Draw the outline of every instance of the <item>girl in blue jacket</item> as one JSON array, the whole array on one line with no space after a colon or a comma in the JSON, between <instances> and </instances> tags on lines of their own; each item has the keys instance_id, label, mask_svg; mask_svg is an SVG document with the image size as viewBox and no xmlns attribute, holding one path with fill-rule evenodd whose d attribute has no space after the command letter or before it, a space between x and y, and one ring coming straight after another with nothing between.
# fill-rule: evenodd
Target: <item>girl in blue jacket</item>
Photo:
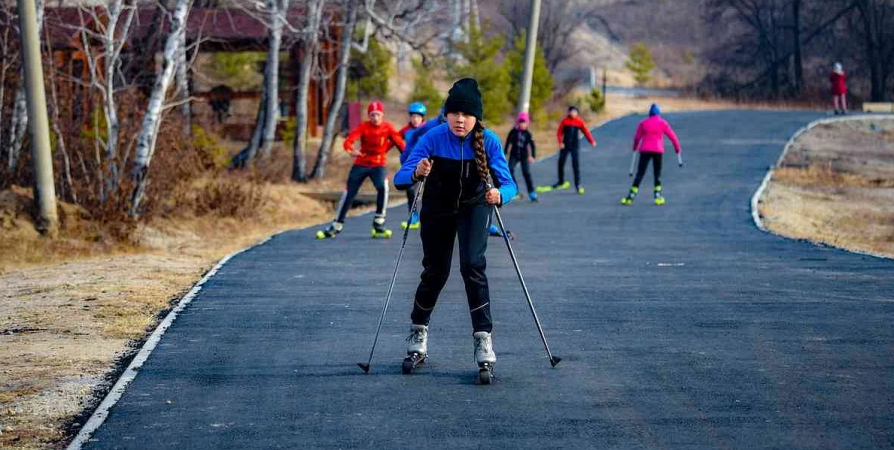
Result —
<instances>
[{"instance_id":1,"label":"girl in blue jacket","mask_svg":"<svg viewBox=\"0 0 894 450\"><path fill-rule=\"evenodd\" d=\"M456 82L450 90L445 105L447 122L432 129L419 140L394 178L394 185L399 189L404 189L427 177L421 209L423 257L421 281L416 292L407 354L424 361L427 350L428 324L439 295L449 276L455 238L459 240L460 271L464 281L472 321L476 361L480 364L494 364L496 360L491 339L492 324L485 255L492 207L507 204L517 193L517 188L511 177L499 138L484 126L481 120L483 111L481 96L476 79L465 78Z\"/></svg>"}]
</instances>

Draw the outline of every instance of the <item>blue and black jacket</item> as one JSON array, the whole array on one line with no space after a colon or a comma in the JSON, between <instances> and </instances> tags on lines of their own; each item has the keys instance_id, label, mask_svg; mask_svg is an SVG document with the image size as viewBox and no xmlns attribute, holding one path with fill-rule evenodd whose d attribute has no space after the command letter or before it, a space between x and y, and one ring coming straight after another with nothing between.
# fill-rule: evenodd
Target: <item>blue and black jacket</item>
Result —
<instances>
[{"instance_id":1,"label":"blue and black jacket","mask_svg":"<svg viewBox=\"0 0 894 450\"><path fill-rule=\"evenodd\" d=\"M465 137L458 137L450 130L448 124L441 124L431 129L421 137L411 151L405 162L393 178L396 189L405 190L414 184L413 175L419 162L423 159L430 159L433 164L426 186L424 197L424 205L435 203L439 206L457 208L463 205L483 204L486 191L485 181L480 179L476 166L474 151L472 147L473 140L471 132ZM494 186L501 192L502 204L508 204L517 193L517 186L512 180L499 138L491 130L484 130L484 145Z\"/></svg>"},{"instance_id":2,"label":"blue and black jacket","mask_svg":"<svg viewBox=\"0 0 894 450\"><path fill-rule=\"evenodd\" d=\"M419 127L414 129L408 130L405 137L405 148L403 152L401 152L400 161L402 165L405 163L412 150L423 136L429 131L430 131L441 124L447 122L443 115L439 115L436 119L427 121L426 123Z\"/></svg>"}]
</instances>

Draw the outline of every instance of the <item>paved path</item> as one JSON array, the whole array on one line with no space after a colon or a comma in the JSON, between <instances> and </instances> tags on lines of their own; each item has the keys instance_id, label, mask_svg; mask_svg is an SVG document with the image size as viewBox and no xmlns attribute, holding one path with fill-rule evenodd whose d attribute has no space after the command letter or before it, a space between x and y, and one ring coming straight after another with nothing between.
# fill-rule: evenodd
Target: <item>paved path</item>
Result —
<instances>
[{"instance_id":1,"label":"paved path","mask_svg":"<svg viewBox=\"0 0 894 450\"><path fill-rule=\"evenodd\" d=\"M583 154L586 196L565 191L544 195L539 205L517 202L504 210L505 220L519 236L515 246L554 352L565 359L556 369L550 369L501 240L491 239L489 260L499 381L491 387L477 386L467 307L457 269L443 294L431 327L430 362L414 377L399 374L411 300L418 278L421 254L417 235L412 235L371 375L364 375L355 364L365 359L400 241L371 241L368 216L351 219L338 239L317 243L312 230L292 231L236 257L217 274L171 328L87 448L181 449L314 448L450 449L573 448L625 449L886 448L894 447L894 263L759 233L749 217L749 198L791 134L817 116L811 113L708 112L667 114L684 144L687 166L678 170L670 154L666 159L665 208L650 205L650 176L636 205L628 209L618 204L628 186L629 143L638 118L631 117L610 123L595 134L600 146ZM555 158L537 165L534 178L542 184L553 183ZM388 223L396 229L405 209L393 209ZM536 136L544 145L551 135Z\"/></svg>"}]
</instances>

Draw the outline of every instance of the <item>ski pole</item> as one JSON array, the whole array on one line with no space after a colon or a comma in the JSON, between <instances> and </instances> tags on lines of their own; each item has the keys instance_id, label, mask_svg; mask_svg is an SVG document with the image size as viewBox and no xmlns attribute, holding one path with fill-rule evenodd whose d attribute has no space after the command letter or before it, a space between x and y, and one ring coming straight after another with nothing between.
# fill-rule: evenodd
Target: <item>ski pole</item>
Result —
<instances>
[{"instance_id":1,"label":"ski pole","mask_svg":"<svg viewBox=\"0 0 894 450\"><path fill-rule=\"evenodd\" d=\"M552 367L555 367L562 359L557 356L553 356L550 350L540 322L536 312L529 292L518 264L517 259L511 246L509 237L504 225L499 209L494 205L494 211L511 259L525 295L527 303L532 314L540 336ZM488 190L492 189L492 185L488 182Z\"/></svg>"},{"instance_id":2,"label":"ski pole","mask_svg":"<svg viewBox=\"0 0 894 450\"><path fill-rule=\"evenodd\" d=\"M409 233L410 227L408 226L404 231L401 245L388 291L379 320L367 363L358 363L358 365L365 373L369 373L370 367L374 352L383 322L391 299L396 278ZM410 217L417 211L418 203L425 188L426 178L424 178L419 189L415 194L411 208Z\"/></svg>"},{"instance_id":3,"label":"ski pole","mask_svg":"<svg viewBox=\"0 0 894 450\"><path fill-rule=\"evenodd\" d=\"M683 168L683 162L681 153L678 153L676 154L677 158L679 167Z\"/></svg>"},{"instance_id":4,"label":"ski pole","mask_svg":"<svg viewBox=\"0 0 894 450\"><path fill-rule=\"evenodd\" d=\"M634 151L632 155L631 161L629 169L629 176L633 176L635 164L636 164L638 152Z\"/></svg>"}]
</instances>

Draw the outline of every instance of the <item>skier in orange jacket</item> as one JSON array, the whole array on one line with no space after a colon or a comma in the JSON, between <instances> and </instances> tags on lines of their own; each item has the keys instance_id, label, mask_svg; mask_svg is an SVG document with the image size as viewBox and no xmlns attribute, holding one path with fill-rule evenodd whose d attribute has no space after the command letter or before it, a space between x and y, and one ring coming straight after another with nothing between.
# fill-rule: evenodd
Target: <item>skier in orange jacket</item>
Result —
<instances>
[{"instance_id":1,"label":"skier in orange jacket","mask_svg":"<svg viewBox=\"0 0 894 450\"><path fill-rule=\"evenodd\" d=\"M392 124L384 120L384 108L381 102L375 101L368 105L368 120L350 132L343 146L345 150L355 157L354 164L349 174L345 191L338 205L336 217L328 229L317 232L317 239L333 238L342 230L346 215L363 182L367 177L371 179L377 190L377 207L373 223L372 238L391 238L392 232L385 225L389 188L386 171L386 154L393 146L403 151L406 143ZM360 150L354 149L354 143L360 139Z\"/></svg>"}]
</instances>

